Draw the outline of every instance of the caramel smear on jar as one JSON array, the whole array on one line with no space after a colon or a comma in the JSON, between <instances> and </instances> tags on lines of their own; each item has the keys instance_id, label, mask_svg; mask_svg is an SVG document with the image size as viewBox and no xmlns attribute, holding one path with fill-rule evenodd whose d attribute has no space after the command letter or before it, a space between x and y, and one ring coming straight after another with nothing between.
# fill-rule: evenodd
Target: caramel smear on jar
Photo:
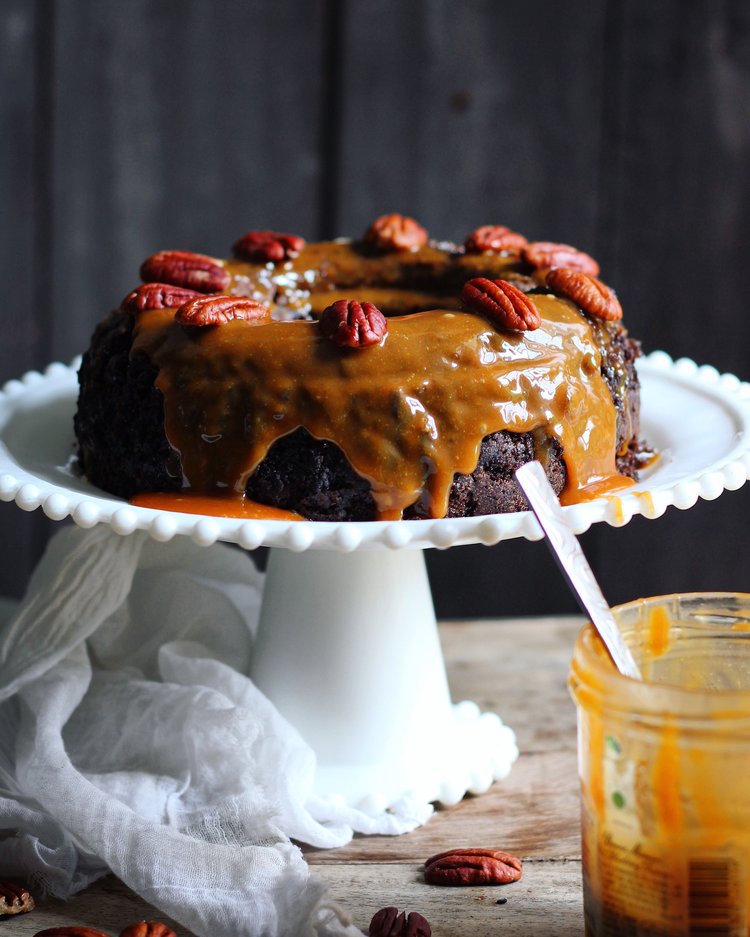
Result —
<instances>
[{"instance_id":1,"label":"caramel smear on jar","mask_svg":"<svg viewBox=\"0 0 750 937\"><path fill-rule=\"evenodd\" d=\"M302 426L317 438L337 443L355 470L370 482L380 519L398 517L405 508L417 501L429 516L444 517L454 474L470 474L476 467L483 437L503 429L517 433L541 430L561 443L568 474L564 502L585 500L588 492L630 485L615 469L616 412L600 370L600 355L590 326L571 302L551 295L534 296L543 323L529 334L500 330L474 314L437 309L389 319L389 333L379 344L363 350L341 349L323 338L315 321L229 322L215 328L188 330L174 322L174 310L155 310L138 318L132 354L145 353L158 369L156 384L165 399L165 432L172 447L180 454L185 488L204 493L233 492L240 498L248 479L276 440Z\"/></svg>"}]
</instances>

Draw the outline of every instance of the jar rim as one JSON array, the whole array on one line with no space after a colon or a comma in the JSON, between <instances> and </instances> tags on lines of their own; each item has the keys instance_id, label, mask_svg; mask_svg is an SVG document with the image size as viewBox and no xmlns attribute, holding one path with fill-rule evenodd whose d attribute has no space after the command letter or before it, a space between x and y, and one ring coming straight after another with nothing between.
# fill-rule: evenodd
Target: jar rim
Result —
<instances>
[{"instance_id":1,"label":"jar rim","mask_svg":"<svg viewBox=\"0 0 750 937\"><path fill-rule=\"evenodd\" d=\"M590 622L583 627L576 640L570 674L570 689L577 702L579 689L585 688L585 692L606 695L606 708L631 712L671 714L700 720L713 717L716 711L721 710L722 718L750 720L750 690L689 688L670 684L642 681L623 675L615 668L594 628ZM686 602L715 601L717 605L731 601L746 604L750 615L750 593L734 592L696 592L669 594L638 599L612 607L616 617L632 609ZM750 642L750 632L737 631L738 639L745 633Z\"/></svg>"}]
</instances>

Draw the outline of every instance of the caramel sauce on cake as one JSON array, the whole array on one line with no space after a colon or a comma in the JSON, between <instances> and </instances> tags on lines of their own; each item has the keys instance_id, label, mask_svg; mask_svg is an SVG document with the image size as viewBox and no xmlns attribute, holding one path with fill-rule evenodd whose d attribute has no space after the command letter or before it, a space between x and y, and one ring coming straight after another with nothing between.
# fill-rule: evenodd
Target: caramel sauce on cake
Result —
<instances>
[{"instance_id":1,"label":"caramel sauce on cake","mask_svg":"<svg viewBox=\"0 0 750 937\"><path fill-rule=\"evenodd\" d=\"M188 491L179 494L158 492L139 494L130 499L130 503L137 506L158 510L206 515L216 517L234 517L244 519L262 520L301 521L303 517L295 512L260 503L243 496L238 498L234 492L220 495L209 495Z\"/></svg>"},{"instance_id":2,"label":"caramel sauce on cake","mask_svg":"<svg viewBox=\"0 0 750 937\"><path fill-rule=\"evenodd\" d=\"M638 436L638 382L634 366L640 347L618 323L623 311L613 291L597 278L598 262L569 245L532 241L501 226L482 226L466 237L463 247L431 240L416 220L393 214L377 218L361 238L307 244L299 235L250 230L233 245L234 260L177 250L157 251L140 266L143 281L97 329L82 362L75 426L80 468L94 484L140 505L193 513L274 519L361 520L474 515L524 509L525 501L513 478L514 467L536 456L565 504L614 493L630 485L645 454Z\"/></svg>"},{"instance_id":3,"label":"caramel sauce on cake","mask_svg":"<svg viewBox=\"0 0 750 937\"><path fill-rule=\"evenodd\" d=\"M229 259L223 265L232 280L227 293L246 295L263 302L274 301L294 317L316 314L337 298L350 298L355 287L359 301L372 301L388 314L419 305L423 310L433 304L424 302L434 291L436 283L440 283L449 297L446 308L461 308L457 296L462 284L476 275L502 276L518 268L518 256L509 253L506 257L454 253L433 245L426 245L419 250L382 254L370 251L356 243L340 240L310 243L296 256L274 266ZM409 283L411 290L402 289L405 282Z\"/></svg>"},{"instance_id":4,"label":"caramel sauce on cake","mask_svg":"<svg viewBox=\"0 0 750 937\"><path fill-rule=\"evenodd\" d=\"M298 428L338 445L357 473L370 482L379 520L399 518L406 507L418 503L422 515L445 516L454 474L469 474L476 468L483 437L502 430L518 433L539 431L539 458L544 459L544 437L559 440L568 474L563 503L575 502L632 484L615 469L616 415L610 392L601 375L601 354L590 325L571 301L551 295L535 295L534 300L543 320L540 328L529 332L503 331L473 313L436 309L388 319L387 337L369 349L342 349L324 338L315 321L227 322L216 328L186 329L174 321L174 309L158 309L138 314L131 356L144 353L158 370L156 385L163 395L166 439L180 455L184 489L203 494L231 494L241 500L247 481L275 441ZM311 246L288 264L296 277L319 264L319 278L344 283L351 249L337 243ZM228 264L236 283L243 264ZM382 257L378 269L379 284L384 282ZM361 283L362 259L357 257L356 267Z\"/></svg>"}]
</instances>

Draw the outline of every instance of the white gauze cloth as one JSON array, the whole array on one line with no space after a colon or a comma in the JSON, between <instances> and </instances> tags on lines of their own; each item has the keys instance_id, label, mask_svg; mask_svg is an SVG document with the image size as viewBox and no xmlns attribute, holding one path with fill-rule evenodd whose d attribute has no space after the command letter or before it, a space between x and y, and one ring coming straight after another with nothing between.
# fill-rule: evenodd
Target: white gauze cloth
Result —
<instances>
[{"instance_id":1,"label":"white gauze cloth","mask_svg":"<svg viewBox=\"0 0 750 937\"><path fill-rule=\"evenodd\" d=\"M416 828L432 813L429 805L404 801L377 817L322 802L311 793L316 769L314 752L246 676L264 581L246 554L226 546L199 547L186 538L156 544L141 532L121 538L103 525L87 531L71 527L57 532L32 578L26 596L0 631L0 876L28 875L38 890L65 899L110 870L147 901L202 937L322 937L361 934L326 897L324 885L315 880L293 839L322 848L343 845L357 832L397 834Z\"/></svg>"}]
</instances>

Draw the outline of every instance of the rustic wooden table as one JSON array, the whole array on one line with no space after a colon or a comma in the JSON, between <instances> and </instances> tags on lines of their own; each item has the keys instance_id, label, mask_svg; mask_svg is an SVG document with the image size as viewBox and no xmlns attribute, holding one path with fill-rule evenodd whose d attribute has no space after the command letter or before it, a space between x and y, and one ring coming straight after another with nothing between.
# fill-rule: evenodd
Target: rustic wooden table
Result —
<instances>
[{"instance_id":1,"label":"rustic wooden table","mask_svg":"<svg viewBox=\"0 0 750 937\"><path fill-rule=\"evenodd\" d=\"M474 699L483 709L496 711L516 730L521 754L509 777L479 797L468 797L455 807L439 810L423 828L400 837L357 837L349 846L336 850L305 850L315 875L327 881L332 897L346 909L365 934L374 911L386 904L420 912L431 922L433 937L517 937L568 937L583 933L575 724L575 710L566 688L567 670L580 618L552 618L444 623L440 628L453 699ZM27 937L54 925L87 924L117 935L126 924L142 918L168 920L110 876L64 904L53 900L41 904L33 913L0 924L5 933ZM497 847L524 858L523 880L503 887L445 888L427 886L422 880L421 864L428 855L461 845ZM186 929L173 925L179 937L190 937ZM509 900L498 906L500 896Z\"/></svg>"}]
</instances>

